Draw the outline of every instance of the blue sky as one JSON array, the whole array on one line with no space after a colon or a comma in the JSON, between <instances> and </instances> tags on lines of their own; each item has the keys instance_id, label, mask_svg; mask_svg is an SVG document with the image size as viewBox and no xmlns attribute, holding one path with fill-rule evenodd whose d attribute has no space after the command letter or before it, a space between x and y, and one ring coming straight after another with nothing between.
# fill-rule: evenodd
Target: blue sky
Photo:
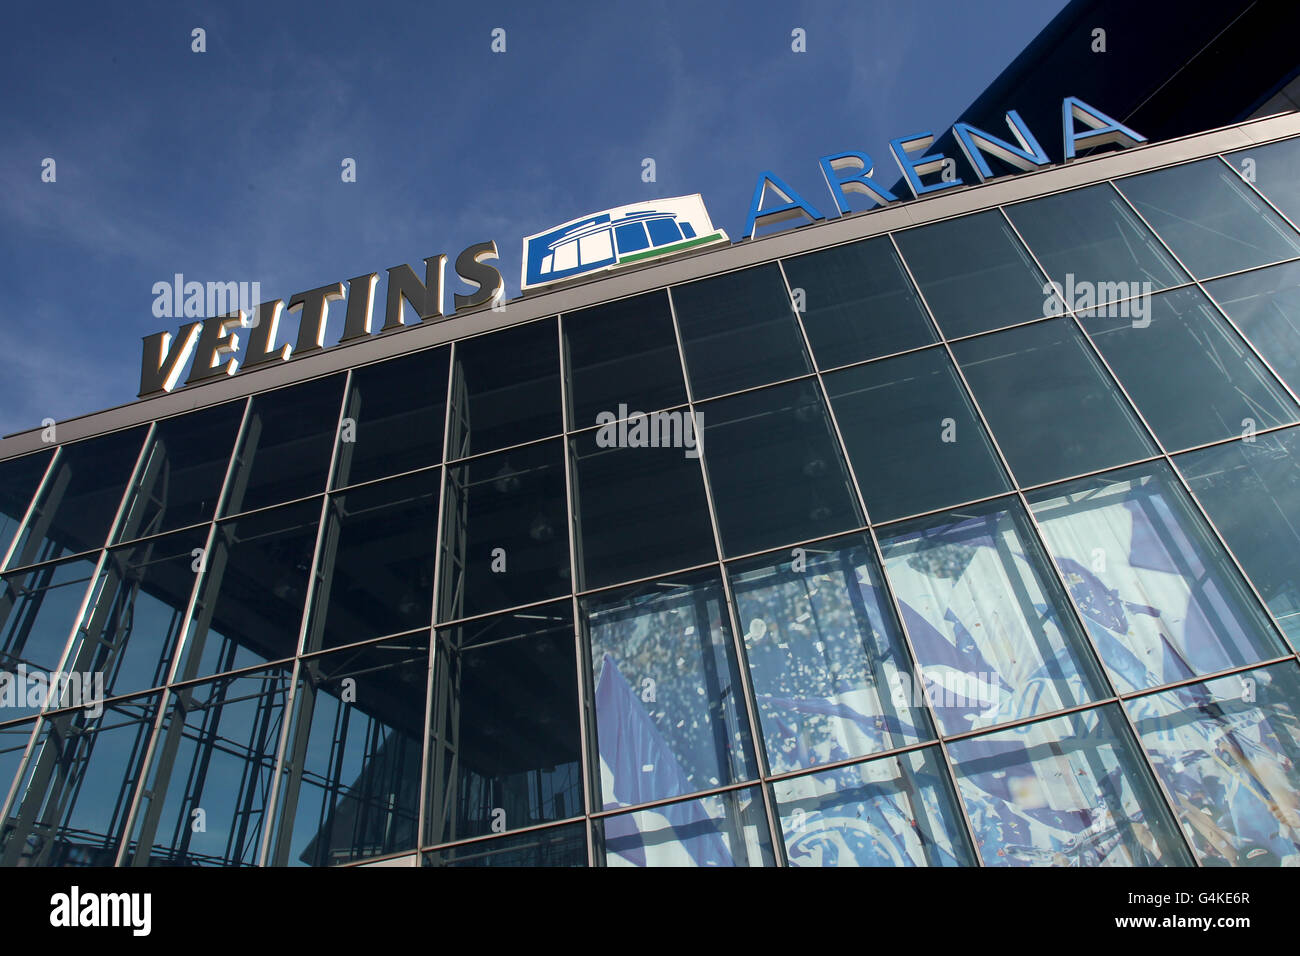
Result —
<instances>
[{"instance_id":1,"label":"blue sky","mask_svg":"<svg viewBox=\"0 0 1300 956\"><path fill-rule=\"evenodd\" d=\"M592 211L647 199L701 192L715 223L739 239L757 175L769 168L811 199L828 205L816 158L855 148L871 154L885 183L896 180L887 141L928 128L939 134L1058 12L1063 0L773 2L351 3L256 3L29 3L8 14L0 48L0 435L135 400L143 336L181 323L153 317L153 285L182 272L189 281L260 281L264 298L280 297L407 261L422 275L422 258L494 238L511 295L517 293L520 238ZM332 345L342 328L342 305L334 306L325 341ZM791 51L791 30L806 30L807 53ZM491 52L492 29L506 30L506 53ZM343 158L356 159L357 182L341 181ZM194 27L206 30L206 53L190 50ZM57 182L40 181L45 157L56 160ZM655 158L657 182L641 181L644 157ZM296 321L283 324L281 341L294 341Z\"/></svg>"}]
</instances>

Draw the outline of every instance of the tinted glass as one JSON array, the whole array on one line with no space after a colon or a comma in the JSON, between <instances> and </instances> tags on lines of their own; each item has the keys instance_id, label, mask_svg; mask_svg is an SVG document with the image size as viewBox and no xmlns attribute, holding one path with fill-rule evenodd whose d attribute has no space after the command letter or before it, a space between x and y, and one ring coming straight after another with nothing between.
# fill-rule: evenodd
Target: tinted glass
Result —
<instances>
[{"instance_id":1,"label":"tinted glass","mask_svg":"<svg viewBox=\"0 0 1300 956\"><path fill-rule=\"evenodd\" d=\"M452 459L506 447L558 433L562 430L559 356L556 324L553 318L457 342L452 370L448 457Z\"/></svg>"},{"instance_id":2,"label":"tinted glass","mask_svg":"<svg viewBox=\"0 0 1300 956\"><path fill-rule=\"evenodd\" d=\"M0 462L0 561L9 546L49 464L53 452L48 451Z\"/></svg>"},{"instance_id":3,"label":"tinted glass","mask_svg":"<svg viewBox=\"0 0 1300 956\"><path fill-rule=\"evenodd\" d=\"M620 404L630 412L659 410L686 402L681 366L667 293L663 290L564 315L562 321L565 343L565 359L568 377L570 428L583 428L597 423L597 416L604 411L619 415Z\"/></svg>"},{"instance_id":4,"label":"tinted glass","mask_svg":"<svg viewBox=\"0 0 1300 956\"><path fill-rule=\"evenodd\" d=\"M685 410L664 418L652 417L629 422L621 437L615 424L570 439L573 464L572 482L582 588L593 588L716 560L716 548L707 509L697 450L680 447L646 447L637 440L638 423L658 433L690 430L694 436L693 418Z\"/></svg>"},{"instance_id":5,"label":"tinted glass","mask_svg":"<svg viewBox=\"0 0 1300 956\"><path fill-rule=\"evenodd\" d=\"M336 488L439 464L442 455L449 353L448 348L437 348L355 370L344 412L334 484Z\"/></svg>"},{"instance_id":6,"label":"tinted glass","mask_svg":"<svg viewBox=\"0 0 1300 956\"><path fill-rule=\"evenodd\" d=\"M704 431L705 459L725 554L732 555L759 551L790 542L815 538L859 526L864 522L819 390L813 382L796 382L707 404L699 409Z\"/></svg>"},{"instance_id":7,"label":"tinted glass","mask_svg":"<svg viewBox=\"0 0 1300 956\"><path fill-rule=\"evenodd\" d=\"M572 824L473 842L425 854L423 860L424 866L452 867L582 867L587 865L587 843L584 823Z\"/></svg>"},{"instance_id":8,"label":"tinted glass","mask_svg":"<svg viewBox=\"0 0 1300 956\"><path fill-rule=\"evenodd\" d=\"M944 348L936 348L876 362L826 375L826 387L871 519L883 521L996 494L1010 487L987 436Z\"/></svg>"},{"instance_id":9,"label":"tinted glass","mask_svg":"<svg viewBox=\"0 0 1300 956\"><path fill-rule=\"evenodd\" d=\"M1241 270L1300 255L1300 237L1227 166L1216 157L1120 180L1116 185L1191 272L1199 279Z\"/></svg>"},{"instance_id":10,"label":"tinted glass","mask_svg":"<svg viewBox=\"0 0 1300 956\"><path fill-rule=\"evenodd\" d=\"M895 238L940 328L949 338L981 332L1043 316L1045 279L1001 214L995 210L965 216L895 234Z\"/></svg>"},{"instance_id":11,"label":"tinted glass","mask_svg":"<svg viewBox=\"0 0 1300 956\"><path fill-rule=\"evenodd\" d=\"M879 237L782 261L796 306L801 308L804 326L818 365L826 369L920 346L936 341L933 328L888 238Z\"/></svg>"},{"instance_id":12,"label":"tinted glass","mask_svg":"<svg viewBox=\"0 0 1300 956\"><path fill-rule=\"evenodd\" d=\"M1197 289L1183 289L1151 298L1147 321L1099 315L1083 318L1084 327L1166 449L1176 450L1296 420L1297 405Z\"/></svg>"},{"instance_id":13,"label":"tinted glass","mask_svg":"<svg viewBox=\"0 0 1300 956\"><path fill-rule=\"evenodd\" d=\"M1296 175L1300 167L1300 138L1294 138L1271 144L1250 148L1226 155L1225 158L1242 177L1250 182L1294 223L1300 222L1300 176Z\"/></svg>"},{"instance_id":14,"label":"tinted glass","mask_svg":"<svg viewBox=\"0 0 1300 956\"><path fill-rule=\"evenodd\" d=\"M699 399L806 374L811 369L790 298L778 266L772 263L672 288L671 294L681 335L693 396Z\"/></svg>"},{"instance_id":15,"label":"tinted glass","mask_svg":"<svg viewBox=\"0 0 1300 956\"><path fill-rule=\"evenodd\" d=\"M1068 321L1054 320L954 344L953 352L1012 469L1022 485L1031 485L1151 456L1156 449L1078 330Z\"/></svg>"},{"instance_id":16,"label":"tinted glass","mask_svg":"<svg viewBox=\"0 0 1300 956\"><path fill-rule=\"evenodd\" d=\"M758 867L775 865L768 826L759 792L753 787L643 811L613 816L595 822L595 846L598 862L608 866L660 867Z\"/></svg>"},{"instance_id":17,"label":"tinted glass","mask_svg":"<svg viewBox=\"0 0 1300 956\"><path fill-rule=\"evenodd\" d=\"M854 536L732 564L729 571L766 749L769 767L775 773L863 756L934 737L924 706L910 694L915 679L906 646L878 570L868 537Z\"/></svg>"},{"instance_id":18,"label":"tinted glass","mask_svg":"<svg viewBox=\"0 0 1300 956\"><path fill-rule=\"evenodd\" d=\"M1300 262L1273 267L1211 282L1205 287L1211 296L1282 379L1294 391L1300 391Z\"/></svg>"}]
</instances>

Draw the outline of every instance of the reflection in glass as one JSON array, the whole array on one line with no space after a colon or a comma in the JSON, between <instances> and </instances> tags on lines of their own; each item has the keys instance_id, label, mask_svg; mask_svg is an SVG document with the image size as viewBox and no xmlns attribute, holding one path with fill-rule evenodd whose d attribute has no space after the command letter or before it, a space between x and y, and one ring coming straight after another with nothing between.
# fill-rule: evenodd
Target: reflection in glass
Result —
<instances>
[{"instance_id":1,"label":"reflection in glass","mask_svg":"<svg viewBox=\"0 0 1300 956\"><path fill-rule=\"evenodd\" d=\"M884 529L880 541L888 578L896 596L922 672L923 691L947 734L955 734L1085 703L1099 696L1100 680L1085 641L1018 502L1003 499Z\"/></svg>"},{"instance_id":2,"label":"reflection in glass","mask_svg":"<svg viewBox=\"0 0 1300 956\"><path fill-rule=\"evenodd\" d=\"M1300 165L1300 137L1261 146L1255 146L1225 155L1224 159L1242 176L1249 175L1251 183L1293 223L1300 222L1300 179L1295 174Z\"/></svg>"},{"instance_id":3,"label":"reflection in glass","mask_svg":"<svg viewBox=\"0 0 1300 956\"><path fill-rule=\"evenodd\" d=\"M1162 461L1035 491L1027 496L1049 549L1071 591L1101 657L1121 694L1267 659L1284 652L1264 614Z\"/></svg>"},{"instance_id":4,"label":"reflection in glass","mask_svg":"<svg viewBox=\"0 0 1300 956\"><path fill-rule=\"evenodd\" d=\"M127 859L128 865L175 866L250 866L258 863L266 810L290 680L290 667L283 666L182 688L175 692L158 737L146 787L142 793Z\"/></svg>"},{"instance_id":5,"label":"reflection in glass","mask_svg":"<svg viewBox=\"0 0 1300 956\"><path fill-rule=\"evenodd\" d=\"M759 867L775 865L768 826L759 792L753 787L698 799L600 819L596 822L594 835L597 861L606 866L635 867Z\"/></svg>"},{"instance_id":6,"label":"reflection in glass","mask_svg":"<svg viewBox=\"0 0 1300 956\"><path fill-rule=\"evenodd\" d=\"M950 743L958 785L984 864L992 866L1123 866L1192 865L1154 782L1136 750L1116 704Z\"/></svg>"},{"instance_id":7,"label":"reflection in glass","mask_svg":"<svg viewBox=\"0 0 1300 956\"><path fill-rule=\"evenodd\" d=\"M1257 436L1253 442L1232 442L1179 456L1175 461L1199 501L1295 648L1300 646L1300 525L1300 428Z\"/></svg>"},{"instance_id":8,"label":"reflection in glass","mask_svg":"<svg viewBox=\"0 0 1300 956\"><path fill-rule=\"evenodd\" d=\"M771 771L776 773L867 755L934 737L922 703L912 700L913 668L867 537L853 536L746 561L730 566L737 618L743 628L747 658Z\"/></svg>"},{"instance_id":9,"label":"reflection in glass","mask_svg":"<svg viewBox=\"0 0 1300 956\"><path fill-rule=\"evenodd\" d=\"M52 451L46 451L0 462L0 562L8 548L50 462Z\"/></svg>"},{"instance_id":10,"label":"reflection in glass","mask_svg":"<svg viewBox=\"0 0 1300 956\"><path fill-rule=\"evenodd\" d=\"M1197 288L1188 288L1153 297L1146 321L1098 314L1082 318L1083 325L1146 420L1168 450L1176 450L1296 420L1297 406Z\"/></svg>"},{"instance_id":11,"label":"reflection in glass","mask_svg":"<svg viewBox=\"0 0 1300 956\"><path fill-rule=\"evenodd\" d=\"M797 303L802 302L803 323L819 367L828 369L936 342L936 336L924 309L887 237L878 237L792 258L782 262L791 289Z\"/></svg>"},{"instance_id":12,"label":"reflection in glass","mask_svg":"<svg viewBox=\"0 0 1300 956\"><path fill-rule=\"evenodd\" d=\"M304 660L300 666L297 693L283 766L275 842L270 864L327 866L416 849L421 762L426 707L429 649L427 633L351 648Z\"/></svg>"},{"instance_id":13,"label":"reflection in glass","mask_svg":"<svg viewBox=\"0 0 1300 956\"><path fill-rule=\"evenodd\" d=\"M722 588L716 572L700 572L668 580L599 594L582 600L582 625L591 654L595 731L591 736L599 762L600 806L609 809L669 798L752 778L756 770Z\"/></svg>"},{"instance_id":14,"label":"reflection in glass","mask_svg":"<svg viewBox=\"0 0 1300 956\"><path fill-rule=\"evenodd\" d=\"M429 802L427 843L440 843L512 830L580 815L584 812L575 648L571 603L567 601L521 612L501 615L438 631L432 704Z\"/></svg>"},{"instance_id":15,"label":"reflection in glass","mask_svg":"<svg viewBox=\"0 0 1300 956\"><path fill-rule=\"evenodd\" d=\"M1155 447L1078 330L1069 321L1058 319L953 344L953 351L1004 455L1022 485L1038 484L1144 458L1155 453Z\"/></svg>"},{"instance_id":16,"label":"reflection in glass","mask_svg":"<svg viewBox=\"0 0 1300 956\"><path fill-rule=\"evenodd\" d=\"M1206 866L1300 866L1300 673L1294 661L1130 700L1125 702L1143 744L1171 796L1177 814L1198 858Z\"/></svg>"},{"instance_id":17,"label":"reflection in glass","mask_svg":"<svg viewBox=\"0 0 1300 956\"><path fill-rule=\"evenodd\" d=\"M1042 317L1045 299L1045 278L998 210L990 210L896 233L895 238L940 328L950 338L978 333Z\"/></svg>"},{"instance_id":18,"label":"reflection in glass","mask_svg":"<svg viewBox=\"0 0 1300 956\"><path fill-rule=\"evenodd\" d=\"M446 867L585 867L587 863L587 844L584 824L576 823L483 840L425 853L423 860L423 866Z\"/></svg>"},{"instance_id":19,"label":"reflection in glass","mask_svg":"<svg viewBox=\"0 0 1300 956\"><path fill-rule=\"evenodd\" d=\"M832 373L825 378L827 390L870 516L877 523L1008 491L1010 487L987 436L944 348L935 348Z\"/></svg>"},{"instance_id":20,"label":"reflection in glass","mask_svg":"<svg viewBox=\"0 0 1300 956\"><path fill-rule=\"evenodd\" d=\"M1300 263L1289 263L1218 280L1207 284L1206 288L1210 295L1293 391L1300 391Z\"/></svg>"},{"instance_id":21,"label":"reflection in glass","mask_svg":"<svg viewBox=\"0 0 1300 956\"><path fill-rule=\"evenodd\" d=\"M790 866L821 867L974 866L975 860L949 778L936 748L925 749L773 783L787 857Z\"/></svg>"},{"instance_id":22,"label":"reflection in glass","mask_svg":"<svg viewBox=\"0 0 1300 956\"><path fill-rule=\"evenodd\" d=\"M27 745L31 737L36 721L32 720L0 726L0 809L2 809L20 765ZM3 845L3 836L0 836L0 845ZM4 827L0 827L1 834Z\"/></svg>"},{"instance_id":23,"label":"reflection in glass","mask_svg":"<svg viewBox=\"0 0 1300 956\"><path fill-rule=\"evenodd\" d=\"M711 486L723 549L729 555L752 553L793 541L807 540L858 527L864 523L820 391L814 382L804 380L704 404L699 410L704 430L704 458Z\"/></svg>"}]
</instances>

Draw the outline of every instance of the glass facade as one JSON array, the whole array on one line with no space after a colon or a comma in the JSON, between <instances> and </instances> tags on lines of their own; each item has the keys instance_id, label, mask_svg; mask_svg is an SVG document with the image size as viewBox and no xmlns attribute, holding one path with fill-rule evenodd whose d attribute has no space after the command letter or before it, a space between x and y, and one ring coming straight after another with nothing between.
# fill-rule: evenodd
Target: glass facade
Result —
<instances>
[{"instance_id":1,"label":"glass facade","mask_svg":"<svg viewBox=\"0 0 1300 956\"><path fill-rule=\"evenodd\" d=\"M1300 235L1295 228L1298 140L1132 175L708 275L709 252L687 279L175 415L0 460L0 864L339 866L409 858L428 866L749 866L1300 865L1296 764L1300 753Z\"/></svg>"}]
</instances>

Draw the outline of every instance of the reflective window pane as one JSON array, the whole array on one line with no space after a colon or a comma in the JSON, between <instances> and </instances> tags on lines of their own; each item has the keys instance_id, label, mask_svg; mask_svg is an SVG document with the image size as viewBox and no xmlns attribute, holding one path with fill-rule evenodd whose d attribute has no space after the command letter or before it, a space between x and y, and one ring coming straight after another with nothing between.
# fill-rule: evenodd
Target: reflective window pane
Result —
<instances>
[{"instance_id":1,"label":"reflective window pane","mask_svg":"<svg viewBox=\"0 0 1300 956\"><path fill-rule=\"evenodd\" d=\"M604 866L659 867L759 867L775 865L767 822L758 789L746 788L700 799L599 819L594 826L596 857Z\"/></svg>"},{"instance_id":2,"label":"reflective window pane","mask_svg":"<svg viewBox=\"0 0 1300 956\"><path fill-rule=\"evenodd\" d=\"M239 459L223 511L227 515L319 494L325 490L332 453L338 433L344 376L340 374L253 396L239 454Z\"/></svg>"},{"instance_id":3,"label":"reflective window pane","mask_svg":"<svg viewBox=\"0 0 1300 956\"><path fill-rule=\"evenodd\" d=\"M1082 319L1083 326L1168 451L1176 450L1296 420L1297 405L1225 322L1202 293L1190 287L1151 298L1147 322L1097 314Z\"/></svg>"},{"instance_id":4,"label":"reflective window pane","mask_svg":"<svg viewBox=\"0 0 1300 956\"><path fill-rule=\"evenodd\" d=\"M1300 527L1296 526L1300 510L1300 430L1294 429L1256 437L1253 442L1232 442L1179 456L1175 461L1196 496L1295 647L1300 647Z\"/></svg>"},{"instance_id":5,"label":"reflective window pane","mask_svg":"<svg viewBox=\"0 0 1300 956\"><path fill-rule=\"evenodd\" d=\"M121 541L157 534L211 520L215 512L244 410L245 402L239 400L159 422L130 493L116 540Z\"/></svg>"},{"instance_id":6,"label":"reflective window pane","mask_svg":"<svg viewBox=\"0 0 1300 956\"><path fill-rule=\"evenodd\" d=\"M489 840L484 840L426 853L423 859L423 866L448 867L585 867L587 863L587 843L584 824L577 823L562 826L509 835Z\"/></svg>"},{"instance_id":7,"label":"reflective window pane","mask_svg":"<svg viewBox=\"0 0 1300 956\"><path fill-rule=\"evenodd\" d=\"M799 867L975 866L975 860L946 769L936 747L773 783L789 865Z\"/></svg>"},{"instance_id":8,"label":"reflective window pane","mask_svg":"<svg viewBox=\"0 0 1300 956\"><path fill-rule=\"evenodd\" d=\"M878 237L792 258L782 262L796 305L802 304L803 323L816 360L821 368L836 367L928 344L937 339L922 305L887 237Z\"/></svg>"},{"instance_id":9,"label":"reflective window pane","mask_svg":"<svg viewBox=\"0 0 1300 956\"><path fill-rule=\"evenodd\" d=\"M1145 291L1157 291L1189 280L1180 268L1110 184L1100 184L1005 207L1008 216L1050 276L1064 290L1073 290L1066 305L1071 307L1088 294L1094 303L1123 298Z\"/></svg>"},{"instance_id":10,"label":"reflective window pane","mask_svg":"<svg viewBox=\"0 0 1300 956\"><path fill-rule=\"evenodd\" d=\"M711 486L724 553L732 555L756 552L789 542L811 539L860 526L864 522L817 384L805 380L709 403L699 409L704 431L704 457Z\"/></svg>"},{"instance_id":11,"label":"reflective window pane","mask_svg":"<svg viewBox=\"0 0 1300 956\"><path fill-rule=\"evenodd\" d=\"M148 427L140 427L63 446L8 563L10 568L41 562L102 547L107 539L138 457Z\"/></svg>"},{"instance_id":12,"label":"reflective window pane","mask_svg":"<svg viewBox=\"0 0 1300 956\"><path fill-rule=\"evenodd\" d=\"M1293 661L1139 698L1125 702L1144 746L1173 800L1177 815L1201 863L1213 866L1300 866L1300 670Z\"/></svg>"},{"instance_id":13,"label":"reflective window pane","mask_svg":"<svg viewBox=\"0 0 1300 956\"><path fill-rule=\"evenodd\" d=\"M449 348L430 349L354 370L342 423L334 486L339 487L436 465L442 458Z\"/></svg>"},{"instance_id":14,"label":"reflective window pane","mask_svg":"<svg viewBox=\"0 0 1300 956\"><path fill-rule=\"evenodd\" d=\"M910 659L867 537L859 535L735 563L729 571L764 738L769 768L776 773L863 756L934 737L925 709L908 694L914 682Z\"/></svg>"},{"instance_id":15,"label":"reflective window pane","mask_svg":"<svg viewBox=\"0 0 1300 956\"><path fill-rule=\"evenodd\" d=\"M985 866L1189 866L1192 862L1116 705L954 742L949 747L962 796Z\"/></svg>"},{"instance_id":16,"label":"reflective window pane","mask_svg":"<svg viewBox=\"0 0 1300 956\"><path fill-rule=\"evenodd\" d=\"M1206 288L1210 295L1293 391L1300 391L1300 263L1291 263L1217 280L1208 284Z\"/></svg>"},{"instance_id":17,"label":"reflective window pane","mask_svg":"<svg viewBox=\"0 0 1300 956\"><path fill-rule=\"evenodd\" d=\"M722 587L716 572L701 572L583 598L581 623L591 656L594 725L590 738L599 764L600 806L609 809L683 795L752 778L756 770Z\"/></svg>"},{"instance_id":18,"label":"reflective window pane","mask_svg":"<svg viewBox=\"0 0 1300 956\"><path fill-rule=\"evenodd\" d=\"M1296 175L1300 167L1300 138L1293 138L1262 146L1256 146L1225 155L1225 159L1243 176L1248 176L1261 193L1294 223L1300 221L1300 178Z\"/></svg>"},{"instance_id":19,"label":"reflective window pane","mask_svg":"<svg viewBox=\"0 0 1300 956\"><path fill-rule=\"evenodd\" d=\"M973 334L1042 317L1045 299L1045 278L999 212L991 210L896 233L895 238L941 330L949 338Z\"/></svg>"},{"instance_id":20,"label":"reflective window pane","mask_svg":"<svg viewBox=\"0 0 1300 956\"><path fill-rule=\"evenodd\" d=\"M522 828L576 816L584 813L575 640L570 602L566 601L519 613L501 615L438 631L432 700L430 772L427 843L446 842Z\"/></svg>"},{"instance_id":21,"label":"reflective window pane","mask_svg":"<svg viewBox=\"0 0 1300 956\"><path fill-rule=\"evenodd\" d=\"M1012 469L1021 485L1031 485L1124 463L1153 455L1156 451L1122 395L1076 328L1066 320L1054 320L954 344L953 352Z\"/></svg>"},{"instance_id":22,"label":"reflective window pane","mask_svg":"<svg viewBox=\"0 0 1300 956\"><path fill-rule=\"evenodd\" d=\"M457 342L454 349L447 458L454 459L523 443L562 432L559 355L556 322L551 318Z\"/></svg>"},{"instance_id":23,"label":"reflective window pane","mask_svg":"<svg viewBox=\"0 0 1300 956\"><path fill-rule=\"evenodd\" d=\"M597 423L597 416L604 411L618 414L620 405L625 405L630 412L658 410L685 403L686 395L676 337L666 290L658 291L563 315L562 321L569 392L570 428L583 428Z\"/></svg>"},{"instance_id":24,"label":"reflective window pane","mask_svg":"<svg viewBox=\"0 0 1300 956\"><path fill-rule=\"evenodd\" d=\"M1036 491L1027 496L1048 545L1118 690L1138 690L1277 656L1283 648L1263 613L1163 461Z\"/></svg>"},{"instance_id":25,"label":"reflective window pane","mask_svg":"<svg viewBox=\"0 0 1300 956\"><path fill-rule=\"evenodd\" d=\"M331 496L319 560L312 621L304 647L309 652L430 626L432 614L434 565L440 469L435 468Z\"/></svg>"},{"instance_id":26,"label":"reflective window pane","mask_svg":"<svg viewBox=\"0 0 1300 956\"><path fill-rule=\"evenodd\" d=\"M884 529L880 540L886 568L922 671L921 687L905 689L918 698L925 698L934 709L946 734L956 734L1097 700L1103 688L1091 654L1022 509L1014 499L1004 499Z\"/></svg>"},{"instance_id":27,"label":"reflective window pane","mask_svg":"<svg viewBox=\"0 0 1300 956\"><path fill-rule=\"evenodd\" d=\"M671 446L671 441L655 442L661 447L646 447L633 431L621 441L614 423L570 439L574 507L582 588L594 588L716 560L716 547L708 514L692 416L687 410L628 421L625 425L668 437L688 431L695 449Z\"/></svg>"},{"instance_id":28,"label":"reflective window pane","mask_svg":"<svg viewBox=\"0 0 1300 956\"><path fill-rule=\"evenodd\" d=\"M429 649L427 633L348 649L302 661L283 772L272 865L329 866L416 849L419 794L426 706Z\"/></svg>"},{"instance_id":29,"label":"reflective window pane","mask_svg":"<svg viewBox=\"0 0 1300 956\"><path fill-rule=\"evenodd\" d=\"M288 665L185 687L175 692L161 728L127 856L128 865L173 866L254 866L258 861L267 806L291 674Z\"/></svg>"},{"instance_id":30,"label":"reflective window pane","mask_svg":"<svg viewBox=\"0 0 1300 956\"><path fill-rule=\"evenodd\" d=\"M440 620L447 620L558 597L570 590L563 442L557 440L476 459L448 469L446 482L444 546L440 598Z\"/></svg>"},{"instance_id":31,"label":"reflective window pane","mask_svg":"<svg viewBox=\"0 0 1300 956\"><path fill-rule=\"evenodd\" d=\"M798 376L811 370L790 298L778 266L771 263L671 288L672 296L694 398L699 399Z\"/></svg>"},{"instance_id":32,"label":"reflective window pane","mask_svg":"<svg viewBox=\"0 0 1300 956\"><path fill-rule=\"evenodd\" d=\"M1011 487L945 349L937 348L888 359L830 374L824 381L871 519L885 521L1003 492Z\"/></svg>"},{"instance_id":33,"label":"reflective window pane","mask_svg":"<svg viewBox=\"0 0 1300 956\"><path fill-rule=\"evenodd\" d=\"M26 748L36 724L34 720L0 726L0 805L5 801L20 767ZM0 846L5 839L0 834ZM0 828L1 834L4 828Z\"/></svg>"},{"instance_id":34,"label":"reflective window pane","mask_svg":"<svg viewBox=\"0 0 1300 956\"><path fill-rule=\"evenodd\" d=\"M1240 177L1216 157L1122 179L1115 184L1197 279L1243 270L1300 255L1300 238Z\"/></svg>"},{"instance_id":35,"label":"reflective window pane","mask_svg":"<svg viewBox=\"0 0 1300 956\"><path fill-rule=\"evenodd\" d=\"M52 450L0 462L0 561L17 532L18 528L50 462Z\"/></svg>"}]
</instances>

